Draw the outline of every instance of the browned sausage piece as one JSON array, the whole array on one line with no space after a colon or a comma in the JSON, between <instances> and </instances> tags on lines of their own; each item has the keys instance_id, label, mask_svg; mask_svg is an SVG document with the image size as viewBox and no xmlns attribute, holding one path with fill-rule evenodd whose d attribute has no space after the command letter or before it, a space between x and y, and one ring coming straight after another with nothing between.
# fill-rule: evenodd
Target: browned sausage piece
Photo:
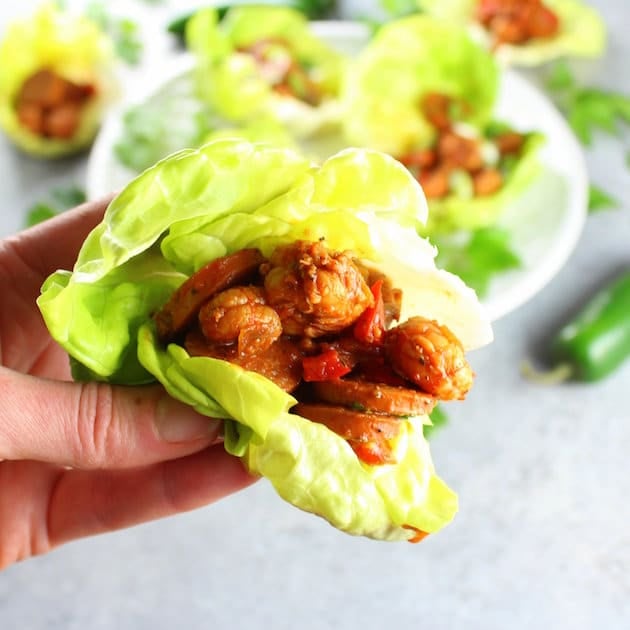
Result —
<instances>
[{"instance_id":1,"label":"browned sausage piece","mask_svg":"<svg viewBox=\"0 0 630 630\"><path fill-rule=\"evenodd\" d=\"M173 294L169 300L154 316L159 338L164 342L168 341L184 330L194 319L203 303L215 294L228 288L233 285L247 280L258 268L264 259L259 249L245 249L212 261L196 272L181 285Z\"/></svg>"},{"instance_id":2,"label":"browned sausage piece","mask_svg":"<svg viewBox=\"0 0 630 630\"><path fill-rule=\"evenodd\" d=\"M323 424L345 439L366 442L376 438L385 439L392 439L398 434L401 420L392 416L354 411L341 406L325 404L312 404L300 403L292 408L292 412L316 422Z\"/></svg>"},{"instance_id":3,"label":"browned sausage piece","mask_svg":"<svg viewBox=\"0 0 630 630\"><path fill-rule=\"evenodd\" d=\"M361 460L371 465L379 465L397 462L390 441L398 435L402 421L396 417L384 415L363 413L350 410L340 406L321 404L304 404L300 403L292 408L292 412L313 421L324 425L341 437L346 440Z\"/></svg>"},{"instance_id":4,"label":"browned sausage piece","mask_svg":"<svg viewBox=\"0 0 630 630\"><path fill-rule=\"evenodd\" d=\"M210 343L197 328L189 332L186 336L184 344L187 351L191 356L206 356L234 363L247 370L259 373L273 382L284 391L290 392L297 388L302 378L302 354L296 342L282 336L261 354L238 353L238 344L226 345Z\"/></svg>"},{"instance_id":5,"label":"browned sausage piece","mask_svg":"<svg viewBox=\"0 0 630 630\"><path fill-rule=\"evenodd\" d=\"M426 393L413 389L352 379L335 379L312 384L318 398L325 402L342 405L351 409L397 416L407 416L428 414L435 406L437 402L436 398Z\"/></svg>"}]
</instances>

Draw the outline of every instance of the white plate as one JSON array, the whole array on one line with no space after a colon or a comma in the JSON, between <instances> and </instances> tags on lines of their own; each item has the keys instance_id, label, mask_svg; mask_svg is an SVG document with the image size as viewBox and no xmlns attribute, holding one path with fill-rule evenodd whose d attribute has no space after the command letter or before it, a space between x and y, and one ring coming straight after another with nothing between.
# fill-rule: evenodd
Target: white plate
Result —
<instances>
[{"instance_id":1,"label":"white plate","mask_svg":"<svg viewBox=\"0 0 630 630\"><path fill-rule=\"evenodd\" d=\"M588 177L583 152L565 120L542 92L514 71L506 70L503 74L495 116L522 131L538 130L545 134L547 141L541 152L544 174L532 184L518 201L507 208L499 223L510 230L513 247L522 260L522 268L495 276L486 296L482 299L491 320L495 321L525 303L546 285L562 267L577 244L587 215L588 193ZM89 156L86 187L89 198L97 198L122 187L134 176L116 160L112 147L120 138L122 127L121 115L127 104L111 114L105 122ZM354 55L367 41L368 33L366 26L357 23L337 21L313 22L313 27L320 37L343 52ZM146 77L144 89L135 86L134 93L144 95L135 101L151 98L170 90L182 88L182 79L192 66L191 57L182 54L166 67L161 63L157 82L150 72L137 78Z\"/></svg>"}]
</instances>

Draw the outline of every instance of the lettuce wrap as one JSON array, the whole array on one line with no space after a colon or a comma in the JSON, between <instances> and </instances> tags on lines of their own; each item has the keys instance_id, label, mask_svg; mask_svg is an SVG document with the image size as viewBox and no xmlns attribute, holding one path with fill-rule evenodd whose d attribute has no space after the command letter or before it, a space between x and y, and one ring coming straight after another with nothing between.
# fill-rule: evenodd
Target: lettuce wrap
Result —
<instances>
[{"instance_id":1,"label":"lettuce wrap","mask_svg":"<svg viewBox=\"0 0 630 630\"><path fill-rule=\"evenodd\" d=\"M189 355L179 344L158 342L152 315L187 278L207 262L245 248L257 247L264 254L297 239L324 239L337 250L351 250L384 271L405 293L401 320L418 313L449 326L468 350L491 341L492 333L474 292L455 276L434 267L435 249L416 233L428 213L422 191L404 167L390 157L374 151L347 149L318 166L290 150L226 138L172 155L137 177L110 203L103 220L87 237L72 271L62 269L46 279L38 303L51 334L71 355L74 377L135 385L159 381L171 395L208 416L225 419L225 448L243 461L251 473L265 476L285 500L302 509L320 516L347 533L385 540L408 540L415 530L435 532L451 521L457 509L457 496L437 475L421 428L428 416L404 418L396 448L400 461L395 465L368 466L359 461L347 442L324 426L289 412L296 400L264 376L219 359Z\"/></svg>"},{"instance_id":2,"label":"lettuce wrap","mask_svg":"<svg viewBox=\"0 0 630 630\"><path fill-rule=\"evenodd\" d=\"M200 97L211 105L214 110L228 121L242 123L261 115L271 115L283 122L296 137L309 136L339 117L338 95L345 61L344 57L314 35L305 16L298 11L286 7L264 6L233 7L220 22L216 9L199 10L186 25L186 43L197 59L196 81Z\"/></svg>"},{"instance_id":3,"label":"lettuce wrap","mask_svg":"<svg viewBox=\"0 0 630 630\"><path fill-rule=\"evenodd\" d=\"M545 0L544 4L557 15L559 28L555 36L548 38L537 38L519 45L501 44L495 52L497 57L502 63L519 66L536 66L563 57L584 57L589 58L598 57L603 54L606 43L606 30L603 20L596 10L579 0ZM430 15L452 22L468 25L476 38L489 48L493 45L488 31L474 18L478 0L417 0L419 7Z\"/></svg>"},{"instance_id":4,"label":"lettuce wrap","mask_svg":"<svg viewBox=\"0 0 630 630\"><path fill-rule=\"evenodd\" d=\"M489 121L496 101L499 85L499 68L490 54L471 39L464 28L421 15L413 15L390 23L381 28L373 39L359 55L344 83L343 103L345 112L343 121L344 133L351 146L366 146L395 155L402 155L413 149L430 146L435 137L435 130L423 114L420 103L427 94L434 93L444 94L464 104L459 115L460 122L479 128Z\"/></svg>"},{"instance_id":5,"label":"lettuce wrap","mask_svg":"<svg viewBox=\"0 0 630 630\"><path fill-rule=\"evenodd\" d=\"M110 41L94 23L82 16L59 10L53 3L47 3L42 5L34 15L9 25L0 47L0 126L11 140L23 150L36 156L50 158L71 154L87 147L94 139L102 118L104 108L116 92L112 71L113 50ZM44 137L29 130L18 118L15 104L21 89L27 79L42 70L49 70L61 77L76 84L85 84L94 87L94 94L82 108L79 123L71 137L65 138Z\"/></svg>"},{"instance_id":6,"label":"lettuce wrap","mask_svg":"<svg viewBox=\"0 0 630 630\"><path fill-rule=\"evenodd\" d=\"M524 141L518 153L503 159L492 144L492 135L496 129L508 130L504 125L492 119L500 78L499 68L489 53L473 40L461 26L450 24L425 15L414 15L386 25L358 57L354 71L348 74L344 96L344 107L348 113L343 120L346 137L355 145L386 151L404 163L415 153L426 151L435 152L446 129L439 129L427 118L421 102L428 95L443 95L458 105L448 123L448 130L479 143L483 161L478 167L497 169L502 179L501 187L490 194L475 196L473 190L473 177L464 169L456 168L449 173L450 189L434 196L427 190L430 210L428 222L420 230L424 236L479 228L494 224L501 213L540 172L538 152L545 139L541 133L524 133Z\"/></svg>"}]
</instances>

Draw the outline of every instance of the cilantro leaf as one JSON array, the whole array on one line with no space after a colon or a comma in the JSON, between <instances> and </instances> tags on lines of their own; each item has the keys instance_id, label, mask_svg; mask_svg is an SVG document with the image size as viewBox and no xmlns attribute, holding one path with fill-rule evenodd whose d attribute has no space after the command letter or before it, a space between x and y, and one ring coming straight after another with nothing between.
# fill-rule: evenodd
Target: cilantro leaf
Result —
<instances>
[{"instance_id":1,"label":"cilantro leaf","mask_svg":"<svg viewBox=\"0 0 630 630\"><path fill-rule=\"evenodd\" d=\"M51 191L49 200L37 202L27 210L26 218L25 222L27 227L35 225L53 217L62 212L83 203L86 199L85 191L73 185L66 187L59 187L55 188Z\"/></svg>"},{"instance_id":2,"label":"cilantro leaf","mask_svg":"<svg viewBox=\"0 0 630 630\"><path fill-rule=\"evenodd\" d=\"M459 276L481 296L485 295L489 288L492 278L499 273L519 268L521 264L520 259L510 246L510 234L504 229L497 227L489 227L476 230L466 237L464 242L452 240L447 237L433 239L434 244L438 247L437 265Z\"/></svg>"},{"instance_id":3,"label":"cilantro leaf","mask_svg":"<svg viewBox=\"0 0 630 630\"><path fill-rule=\"evenodd\" d=\"M595 131L602 131L615 136L619 131L619 122L630 123L630 96L614 91L589 87L579 86L568 65L564 62L555 64L545 82L557 105L565 115L570 125L581 142L586 146L591 146Z\"/></svg>"},{"instance_id":4,"label":"cilantro leaf","mask_svg":"<svg viewBox=\"0 0 630 630\"><path fill-rule=\"evenodd\" d=\"M49 219L57 215L58 211L54 208L44 203L40 202L36 203L28 209L25 223L28 228Z\"/></svg>"},{"instance_id":5,"label":"cilantro leaf","mask_svg":"<svg viewBox=\"0 0 630 630\"><path fill-rule=\"evenodd\" d=\"M619 201L600 188L592 184L589 188L589 192L588 209L591 214L605 209L615 208L619 207Z\"/></svg>"},{"instance_id":6,"label":"cilantro leaf","mask_svg":"<svg viewBox=\"0 0 630 630\"><path fill-rule=\"evenodd\" d=\"M114 146L114 154L119 162L135 172L140 172L171 153L186 147L198 146L208 134L217 124L208 110L191 94L177 92L175 94L163 92L142 104L130 108L122 115L123 130L119 139Z\"/></svg>"},{"instance_id":7,"label":"cilantro leaf","mask_svg":"<svg viewBox=\"0 0 630 630\"><path fill-rule=\"evenodd\" d=\"M113 42L116 53L119 57L129 64L134 65L140 62L143 46L140 37L137 23L127 18L120 18L112 16L108 13L106 5L102 2L95 0L86 5L85 12L86 16L99 26L99 28L109 36Z\"/></svg>"},{"instance_id":8,"label":"cilantro leaf","mask_svg":"<svg viewBox=\"0 0 630 630\"><path fill-rule=\"evenodd\" d=\"M86 201L86 194L84 190L74 185L66 187L59 187L52 190L51 196L57 207L64 209L68 209L80 205Z\"/></svg>"},{"instance_id":9,"label":"cilantro leaf","mask_svg":"<svg viewBox=\"0 0 630 630\"><path fill-rule=\"evenodd\" d=\"M563 60L552 65L550 72L546 78L545 85L550 91L554 92L571 90L576 87L576 81L567 62Z\"/></svg>"},{"instance_id":10,"label":"cilantro leaf","mask_svg":"<svg viewBox=\"0 0 630 630\"><path fill-rule=\"evenodd\" d=\"M448 417L446 413L440 405L437 405L431 412L429 416L433 425L423 425L423 434L426 440L432 435L433 435L436 430L444 426L448 421Z\"/></svg>"}]
</instances>

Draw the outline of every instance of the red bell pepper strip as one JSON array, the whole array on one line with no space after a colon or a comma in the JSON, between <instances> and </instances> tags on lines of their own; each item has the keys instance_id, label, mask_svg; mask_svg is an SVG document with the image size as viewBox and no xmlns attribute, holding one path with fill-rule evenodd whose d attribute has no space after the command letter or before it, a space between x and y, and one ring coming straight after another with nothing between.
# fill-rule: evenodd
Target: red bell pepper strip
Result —
<instances>
[{"instance_id":1,"label":"red bell pepper strip","mask_svg":"<svg viewBox=\"0 0 630 630\"><path fill-rule=\"evenodd\" d=\"M347 374L351 371L351 367L346 366L342 361L337 351L333 348L330 348L318 355L305 357L302 359L303 375L304 380L308 382L324 381L339 378Z\"/></svg>"},{"instance_id":2,"label":"red bell pepper strip","mask_svg":"<svg viewBox=\"0 0 630 630\"><path fill-rule=\"evenodd\" d=\"M371 289L374 299L374 305L368 308L364 311L356 322L353 329L353 335L356 340L367 345L379 345L383 343L385 328L385 312L382 294L382 279L378 279L372 286Z\"/></svg>"}]
</instances>

